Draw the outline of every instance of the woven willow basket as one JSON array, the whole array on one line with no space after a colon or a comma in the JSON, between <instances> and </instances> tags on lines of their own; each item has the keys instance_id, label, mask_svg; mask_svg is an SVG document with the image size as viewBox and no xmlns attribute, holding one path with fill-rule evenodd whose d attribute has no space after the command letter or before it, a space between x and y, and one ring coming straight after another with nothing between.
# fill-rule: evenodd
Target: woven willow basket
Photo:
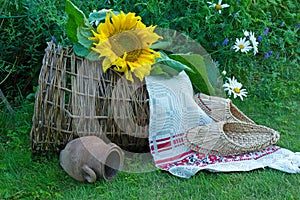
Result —
<instances>
[{"instance_id":1,"label":"woven willow basket","mask_svg":"<svg viewBox=\"0 0 300 200\"><path fill-rule=\"evenodd\" d=\"M134 84L128 81L120 74L111 70L103 73L101 61L91 61L74 55L71 48L59 47L50 42L47 47L39 77L39 86L36 97L31 135L31 149L34 154L38 154L46 152L57 152L64 148L68 142L77 137L91 135L97 136L107 142L111 141L125 150L140 152L148 150L148 134L149 114L148 93L144 84L136 80Z\"/></svg>"}]
</instances>

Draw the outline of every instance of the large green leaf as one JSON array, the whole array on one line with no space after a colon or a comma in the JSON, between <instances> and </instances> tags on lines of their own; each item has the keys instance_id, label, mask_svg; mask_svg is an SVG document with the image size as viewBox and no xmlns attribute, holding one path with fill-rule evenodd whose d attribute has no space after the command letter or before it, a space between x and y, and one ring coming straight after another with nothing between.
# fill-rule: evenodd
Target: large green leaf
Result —
<instances>
[{"instance_id":1,"label":"large green leaf","mask_svg":"<svg viewBox=\"0 0 300 200\"><path fill-rule=\"evenodd\" d=\"M66 0L66 12L69 16L74 17L74 22L78 25L80 25L84 23L85 15L80 9L73 4L70 0Z\"/></svg>"},{"instance_id":2,"label":"large green leaf","mask_svg":"<svg viewBox=\"0 0 300 200\"><path fill-rule=\"evenodd\" d=\"M87 56L86 54L86 58L92 61L95 61L100 60L100 54L94 51L90 51L88 54Z\"/></svg>"},{"instance_id":3,"label":"large green leaf","mask_svg":"<svg viewBox=\"0 0 300 200\"><path fill-rule=\"evenodd\" d=\"M166 78L170 78L179 74L179 71L176 70L169 66L164 64L156 63L153 67L152 65L151 71L151 75L157 75L164 76Z\"/></svg>"},{"instance_id":4,"label":"large green leaf","mask_svg":"<svg viewBox=\"0 0 300 200\"><path fill-rule=\"evenodd\" d=\"M163 70L158 64L154 65L153 65L151 69L151 75L158 76L156 75L161 75L166 77L167 78L171 77L165 72Z\"/></svg>"},{"instance_id":5,"label":"large green leaf","mask_svg":"<svg viewBox=\"0 0 300 200\"><path fill-rule=\"evenodd\" d=\"M78 42L83 46L89 50L93 43L93 41L89 40L88 39L88 38L93 36L92 32L91 31L91 27L87 27L84 25L82 25L77 28L77 34Z\"/></svg>"},{"instance_id":6,"label":"large green leaf","mask_svg":"<svg viewBox=\"0 0 300 200\"><path fill-rule=\"evenodd\" d=\"M85 22L85 16L83 12L74 5L71 1L67 0L66 1L66 8L65 8L67 15L68 13L68 18L66 26L66 31L67 35L71 42L75 43L78 42L77 33L77 27L84 24Z\"/></svg>"},{"instance_id":7,"label":"large green leaf","mask_svg":"<svg viewBox=\"0 0 300 200\"><path fill-rule=\"evenodd\" d=\"M66 32L67 36L72 43L76 43L78 42L77 35L77 26L75 22L74 23L74 18L72 17L68 17L66 25Z\"/></svg>"},{"instance_id":8,"label":"large green leaf","mask_svg":"<svg viewBox=\"0 0 300 200\"><path fill-rule=\"evenodd\" d=\"M182 63L168 57L165 53L161 52L160 51L161 58L159 58L157 59L155 64L152 67L151 71L151 75L161 75L167 77L165 78L169 78L179 74L181 71L185 70L191 72L189 73L193 73L193 70L186 65Z\"/></svg>"},{"instance_id":9,"label":"large green leaf","mask_svg":"<svg viewBox=\"0 0 300 200\"><path fill-rule=\"evenodd\" d=\"M90 53L89 50L79 43L75 43L73 46L74 51L77 56L85 57Z\"/></svg>"},{"instance_id":10,"label":"large green leaf","mask_svg":"<svg viewBox=\"0 0 300 200\"><path fill-rule=\"evenodd\" d=\"M195 92L202 92L211 95L215 94L215 91L212 85L209 80L204 60L202 56L198 54L170 54L169 57L189 67L193 72L185 70L190 79L194 88Z\"/></svg>"},{"instance_id":11,"label":"large green leaf","mask_svg":"<svg viewBox=\"0 0 300 200\"><path fill-rule=\"evenodd\" d=\"M101 21L105 19L106 17L106 11L103 12L99 11L101 12L94 12L90 14L88 20L91 21Z\"/></svg>"},{"instance_id":12,"label":"large green leaf","mask_svg":"<svg viewBox=\"0 0 300 200\"><path fill-rule=\"evenodd\" d=\"M91 31L92 27L82 11L75 6L71 1L67 0L66 1L66 12L68 15L68 20L66 26L66 32L68 37L73 44L74 46L74 50L75 54L79 56L86 57L90 52L90 48L92 45L92 41L88 40L89 37L93 36Z\"/></svg>"}]
</instances>

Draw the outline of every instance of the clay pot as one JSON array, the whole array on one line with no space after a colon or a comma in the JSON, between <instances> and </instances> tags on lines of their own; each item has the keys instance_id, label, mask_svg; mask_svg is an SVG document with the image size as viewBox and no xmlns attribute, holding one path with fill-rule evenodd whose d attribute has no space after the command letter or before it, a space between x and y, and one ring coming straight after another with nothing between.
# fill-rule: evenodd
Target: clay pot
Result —
<instances>
[{"instance_id":1,"label":"clay pot","mask_svg":"<svg viewBox=\"0 0 300 200\"><path fill-rule=\"evenodd\" d=\"M123 165L124 159L124 155L121 149L116 145L112 143L107 144L102 140L95 136L85 136L73 140L68 143L65 148L60 153L60 164L65 171L72 177L78 181L91 183L95 181L99 178L103 178L107 181L112 180L117 174L118 170L120 170Z\"/></svg>"}]
</instances>

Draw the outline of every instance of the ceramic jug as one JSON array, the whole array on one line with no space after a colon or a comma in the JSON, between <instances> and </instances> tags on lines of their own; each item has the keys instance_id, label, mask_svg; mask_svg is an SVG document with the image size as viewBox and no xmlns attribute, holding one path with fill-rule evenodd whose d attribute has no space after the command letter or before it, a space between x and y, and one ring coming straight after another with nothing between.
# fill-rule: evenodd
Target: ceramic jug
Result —
<instances>
[{"instance_id":1,"label":"ceramic jug","mask_svg":"<svg viewBox=\"0 0 300 200\"><path fill-rule=\"evenodd\" d=\"M83 182L95 182L99 178L103 178L108 181L112 180L117 174L123 165L124 159L124 155L120 147L112 143L106 144L103 140L98 137L94 136L85 136L73 140L69 142L66 146L60 153L60 164L65 171L72 177L78 181Z\"/></svg>"}]
</instances>

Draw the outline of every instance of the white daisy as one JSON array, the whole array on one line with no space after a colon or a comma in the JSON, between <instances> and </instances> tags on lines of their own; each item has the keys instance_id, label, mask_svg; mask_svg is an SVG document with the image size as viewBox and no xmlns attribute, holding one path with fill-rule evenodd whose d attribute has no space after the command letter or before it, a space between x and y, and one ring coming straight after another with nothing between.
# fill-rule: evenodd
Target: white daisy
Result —
<instances>
[{"instance_id":1,"label":"white daisy","mask_svg":"<svg viewBox=\"0 0 300 200\"><path fill-rule=\"evenodd\" d=\"M222 6L222 0L219 0L218 3L219 4L217 4L210 2L206 2L211 5L209 7L215 8L221 15L221 10L224 8L230 7L231 6L227 4L223 4Z\"/></svg>"},{"instance_id":2,"label":"white daisy","mask_svg":"<svg viewBox=\"0 0 300 200\"><path fill-rule=\"evenodd\" d=\"M246 37L249 36L249 31L245 30L243 30L243 32Z\"/></svg>"},{"instance_id":3,"label":"white daisy","mask_svg":"<svg viewBox=\"0 0 300 200\"><path fill-rule=\"evenodd\" d=\"M240 97L242 101L243 99L243 97L247 97L247 94L246 89L240 89L242 88L242 84L238 82L235 78L236 77L231 78L233 79L227 78L228 82L227 83L226 81L224 85L223 83L224 91L228 91L228 95L231 96L233 93L234 98L239 97Z\"/></svg>"},{"instance_id":4,"label":"white daisy","mask_svg":"<svg viewBox=\"0 0 300 200\"><path fill-rule=\"evenodd\" d=\"M248 50L249 52L252 48L252 46L250 46L250 42L247 40L246 42L246 38L242 38L238 39L237 37L234 47L233 45L233 49L235 49L235 52L239 51L239 50L244 53L248 53Z\"/></svg>"},{"instance_id":5,"label":"white daisy","mask_svg":"<svg viewBox=\"0 0 300 200\"><path fill-rule=\"evenodd\" d=\"M259 43L257 41L255 37L253 32L250 31L249 36L250 34L249 40L251 41L253 48L254 54L255 56L258 51L258 47L257 47Z\"/></svg>"}]
</instances>

